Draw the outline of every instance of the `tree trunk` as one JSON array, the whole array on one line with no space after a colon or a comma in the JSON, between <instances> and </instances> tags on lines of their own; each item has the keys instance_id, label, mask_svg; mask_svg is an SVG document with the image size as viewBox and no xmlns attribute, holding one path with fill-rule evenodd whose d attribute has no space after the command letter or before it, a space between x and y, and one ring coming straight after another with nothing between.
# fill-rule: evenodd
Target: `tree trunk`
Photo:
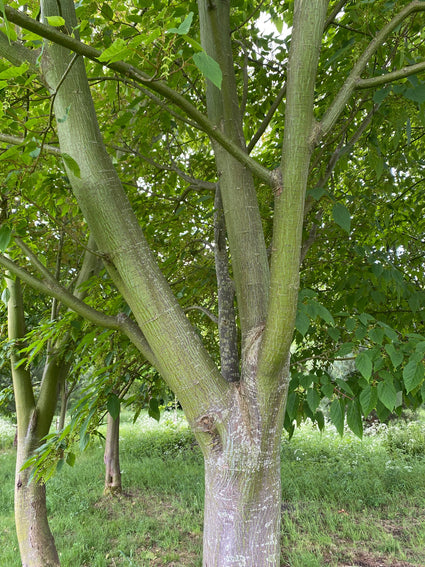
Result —
<instances>
[{"instance_id":1,"label":"tree trunk","mask_svg":"<svg viewBox=\"0 0 425 567\"><path fill-rule=\"evenodd\" d=\"M35 449L40 446L41 438L48 432L53 416L55 400L51 400L47 411L41 416L37 408L32 387L30 371L23 365L15 367L19 359L14 349L11 354L11 365L16 404L17 422L17 453L15 479L15 522L21 558L23 567L55 567L60 565L59 559L53 536L50 530L47 517L45 485L33 481L29 482L31 469L20 470L27 459L31 457ZM15 349L19 350L25 331L24 311L21 287L18 279L8 279L7 283L10 294L8 305L8 327L9 339L15 340ZM56 388L55 373L48 373L51 384Z\"/></svg>"},{"instance_id":2,"label":"tree trunk","mask_svg":"<svg viewBox=\"0 0 425 567\"><path fill-rule=\"evenodd\" d=\"M15 521L21 559L23 567L58 567L60 563L53 536L50 530L47 518L46 495L45 485L34 480L29 482L31 469L20 470L23 464L32 454L31 447L39 445L27 439L31 436L31 431L22 442L18 438L18 452L16 464L15 487Z\"/></svg>"},{"instance_id":3,"label":"tree trunk","mask_svg":"<svg viewBox=\"0 0 425 567\"><path fill-rule=\"evenodd\" d=\"M248 400L250 395L242 385L235 386L234 408L230 413L225 433L213 440L205 457L205 495L203 567L275 567L279 566L280 548L281 487L280 468L280 445L283 409L281 405L274 413L274 419L266 421L256 414Z\"/></svg>"},{"instance_id":4,"label":"tree trunk","mask_svg":"<svg viewBox=\"0 0 425 567\"><path fill-rule=\"evenodd\" d=\"M119 457L119 436L120 414L114 420L109 412L107 415L107 429L104 459L106 469L105 476L105 481L104 494L106 495L110 494L113 495L122 492L122 487L120 466Z\"/></svg>"},{"instance_id":5,"label":"tree trunk","mask_svg":"<svg viewBox=\"0 0 425 567\"><path fill-rule=\"evenodd\" d=\"M54 539L49 527L47 516L45 485L34 480L30 482L31 468L20 471L26 460L33 456L36 449L40 447L43 437L48 434L53 418L58 396L58 385L65 382L71 363L63 361L60 356L61 349L66 343L67 337L56 343L53 349L48 352L39 393L37 401L35 397L30 370L24 365L16 366L20 358L17 352L21 347L25 332L24 306L21 286L18 279L7 278L7 284L10 295L8 306L8 334L10 339L15 341L15 348L11 354L11 365L17 417L17 455L15 481L15 521L21 558L23 567L48 567L60 565ZM89 278L98 261L91 253L87 251L77 282L77 286ZM77 290L75 296L84 297L85 293Z\"/></svg>"},{"instance_id":6,"label":"tree trunk","mask_svg":"<svg viewBox=\"0 0 425 567\"><path fill-rule=\"evenodd\" d=\"M263 464L253 463L251 468L232 470L230 462L225 468L214 459L205 462L205 485L204 540L203 563L204 567L262 567L279 565L280 545L280 525L281 491L279 459L269 459L267 455L262 455Z\"/></svg>"}]
</instances>

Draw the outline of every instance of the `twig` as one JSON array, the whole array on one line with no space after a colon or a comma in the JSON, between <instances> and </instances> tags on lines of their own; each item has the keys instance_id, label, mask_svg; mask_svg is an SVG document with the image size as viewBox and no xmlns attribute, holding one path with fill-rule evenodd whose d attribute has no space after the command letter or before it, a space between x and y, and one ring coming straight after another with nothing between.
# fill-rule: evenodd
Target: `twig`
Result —
<instances>
[{"instance_id":1,"label":"twig","mask_svg":"<svg viewBox=\"0 0 425 567\"><path fill-rule=\"evenodd\" d=\"M261 0L257 7L252 11L244 21L230 32L232 34L234 33L246 25L252 18L261 8L265 1L266 0Z\"/></svg>"},{"instance_id":2,"label":"twig","mask_svg":"<svg viewBox=\"0 0 425 567\"><path fill-rule=\"evenodd\" d=\"M250 153L267 128L273 116L280 104L286 92L286 82L280 90L275 100L269 110L267 114L260 125L257 131L252 138L247 147L248 154Z\"/></svg>"},{"instance_id":3,"label":"twig","mask_svg":"<svg viewBox=\"0 0 425 567\"><path fill-rule=\"evenodd\" d=\"M192 310L198 310L202 312L210 318L213 322L213 323L218 324L218 319L211 311L204 307L195 305L196 306L192 306L184 308L185 313L186 312Z\"/></svg>"}]
</instances>

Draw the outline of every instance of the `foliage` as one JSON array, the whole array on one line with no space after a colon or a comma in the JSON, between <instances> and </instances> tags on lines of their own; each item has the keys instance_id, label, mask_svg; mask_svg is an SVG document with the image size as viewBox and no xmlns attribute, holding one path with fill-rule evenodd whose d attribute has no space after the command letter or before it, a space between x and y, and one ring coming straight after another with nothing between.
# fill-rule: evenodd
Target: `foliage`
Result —
<instances>
[{"instance_id":1,"label":"foliage","mask_svg":"<svg viewBox=\"0 0 425 567\"><path fill-rule=\"evenodd\" d=\"M425 455L425 431L423 422L412 421L405 423L397 423L389 427L384 442L385 447L392 456L398 454L403 454L407 456L418 457Z\"/></svg>"}]
</instances>

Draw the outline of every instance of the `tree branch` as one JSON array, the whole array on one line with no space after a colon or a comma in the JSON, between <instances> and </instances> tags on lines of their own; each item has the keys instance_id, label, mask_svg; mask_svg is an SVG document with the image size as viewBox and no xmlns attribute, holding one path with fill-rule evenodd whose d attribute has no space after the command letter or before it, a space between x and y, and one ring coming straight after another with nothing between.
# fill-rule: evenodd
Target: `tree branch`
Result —
<instances>
[{"instance_id":1,"label":"tree branch","mask_svg":"<svg viewBox=\"0 0 425 567\"><path fill-rule=\"evenodd\" d=\"M0 142L3 142L7 144L19 145L25 142L25 138L23 138L16 136L5 134L0 133ZM50 154L60 156L61 152L59 148L52 146L44 144L43 146L43 150Z\"/></svg>"},{"instance_id":2,"label":"tree branch","mask_svg":"<svg viewBox=\"0 0 425 567\"><path fill-rule=\"evenodd\" d=\"M342 9L349 1L350 0L340 0L331 12L326 21L324 27L325 30L332 24L335 18Z\"/></svg>"},{"instance_id":3,"label":"tree branch","mask_svg":"<svg viewBox=\"0 0 425 567\"><path fill-rule=\"evenodd\" d=\"M20 42L14 41L10 41L4 33L0 32L0 52L1 56L8 60L12 65L19 66L23 63L27 62L30 66L30 72L33 73L39 74L39 70L37 67L37 59L39 54L39 50L31 50L23 46Z\"/></svg>"},{"instance_id":4,"label":"tree branch","mask_svg":"<svg viewBox=\"0 0 425 567\"><path fill-rule=\"evenodd\" d=\"M403 79L414 74L425 71L425 61L423 62L404 67L401 69L378 76L365 79L359 79L356 84L356 89L361 89L377 87L398 80Z\"/></svg>"},{"instance_id":5,"label":"tree branch","mask_svg":"<svg viewBox=\"0 0 425 567\"><path fill-rule=\"evenodd\" d=\"M412 14L416 12L425 11L425 3L418 0L414 0L400 11L391 21L387 23L369 44L354 66L352 71L349 75L331 104L322 119L316 126L313 133L312 142L316 143L331 130L339 117L360 81L360 75L364 70L370 58L383 43L389 34L404 20Z\"/></svg>"},{"instance_id":6,"label":"tree branch","mask_svg":"<svg viewBox=\"0 0 425 567\"><path fill-rule=\"evenodd\" d=\"M187 312L191 310L198 310L205 314L213 323L218 324L218 318L208 309L202 306L194 305L195 306L191 306L184 308L184 311Z\"/></svg>"},{"instance_id":7,"label":"tree branch","mask_svg":"<svg viewBox=\"0 0 425 567\"><path fill-rule=\"evenodd\" d=\"M110 316L94 309L79 299L57 282L54 278L35 256L27 247L27 254L31 261L35 260L35 264L41 268L44 276L43 281L37 278L1 253L0 256L0 265L36 290L42 293L56 298L76 313L99 327L121 331L130 339L151 364L155 364L156 360L147 342L138 326L124 314L119 314L116 316Z\"/></svg>"},{"instance_id":8,"label":"tree branch","mask_svg":"<svg viewBox=\"0 0 425 567\"><path fill-rule=\"evenodd\" d=\"M329 161L324 174L315 185L314 188L324 188L327 184L340 158L351 150L358 141L372 120L373 117L380 105L376 103L371 110L360 124L357 129L345 145L343 144L346 131L351 123L351 119L343 130L340 143L338 144ZM305 203L304 214L305 218L311 210L315 202L315 198L308 196Z\"/></svg>"},{"instance_id":9,"label":"tree branch","mask_svg":"<svg viewBox=\"0 0 425 567\"><path fill-rule=\"evenodd\" d=\"M286 82L282 87L275 99L267 114L260 125L257 131L252 138L247 147L248 154L250 153L257 143L267 128L273 116L280 104L282 100L286 93Z\"/></svg>"},{"instance_id":10,"label":"tree branch","mask_svg":"<svg viewBox=\"0 0 425 567\"><path fill-rule=\"evenodd\" d=\"M268 185L273 186L273 179L269 170L249 156L246 151L233 142L187 99L175 91L162 81L157 81L143 71L123 61L111 62L101 62L101 64L163 96L177 106L196 122L198 126L260 179ZM101 52L96 49L85 44L71 36L61 32L52 26L48 26L29 17L17 10L6 6L5 10L6 16L9 21L42 37L98 63Z\"/></svg>"},{"instance_id":11,"label":"tree branch","mask_svg":"<svg viewBox=\"0 0 425 567\"><path fill-rule=\"evenodd\" d=\"M139 151L114 145L110 145L110 147L116 150L135 155L139 157L147 163L151 165L157 169L161 171L168 171L175 172L179 177L192 186L197 187L208 190L215 190L217 184L214 182L210 182L199 179L194 178L187 174L176 165L172 161L172 165L167 165L161 164L157 162L151 158L139 152Z\"/></svg>"}]
</instances>

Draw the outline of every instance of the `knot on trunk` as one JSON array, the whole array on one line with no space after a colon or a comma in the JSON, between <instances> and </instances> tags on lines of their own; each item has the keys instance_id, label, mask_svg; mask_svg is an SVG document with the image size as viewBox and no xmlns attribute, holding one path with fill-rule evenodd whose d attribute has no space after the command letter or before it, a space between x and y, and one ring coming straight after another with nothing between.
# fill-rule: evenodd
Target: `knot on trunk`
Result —
<instances>
[{"instance_id":1,"label":"knot on trunk","mask_svg":"<svg viewBox=\"0 0 425 567\"><path fill-rule=\"evenodd\" d=\"M209 435L209 441L206 442L210 448L215 451L220 451L222 448L222 443L220 434L217 428L217 423L215 418L213 415L205 414L198 418L195 424L195 431Z\"/></svg>"}]
</instances>

